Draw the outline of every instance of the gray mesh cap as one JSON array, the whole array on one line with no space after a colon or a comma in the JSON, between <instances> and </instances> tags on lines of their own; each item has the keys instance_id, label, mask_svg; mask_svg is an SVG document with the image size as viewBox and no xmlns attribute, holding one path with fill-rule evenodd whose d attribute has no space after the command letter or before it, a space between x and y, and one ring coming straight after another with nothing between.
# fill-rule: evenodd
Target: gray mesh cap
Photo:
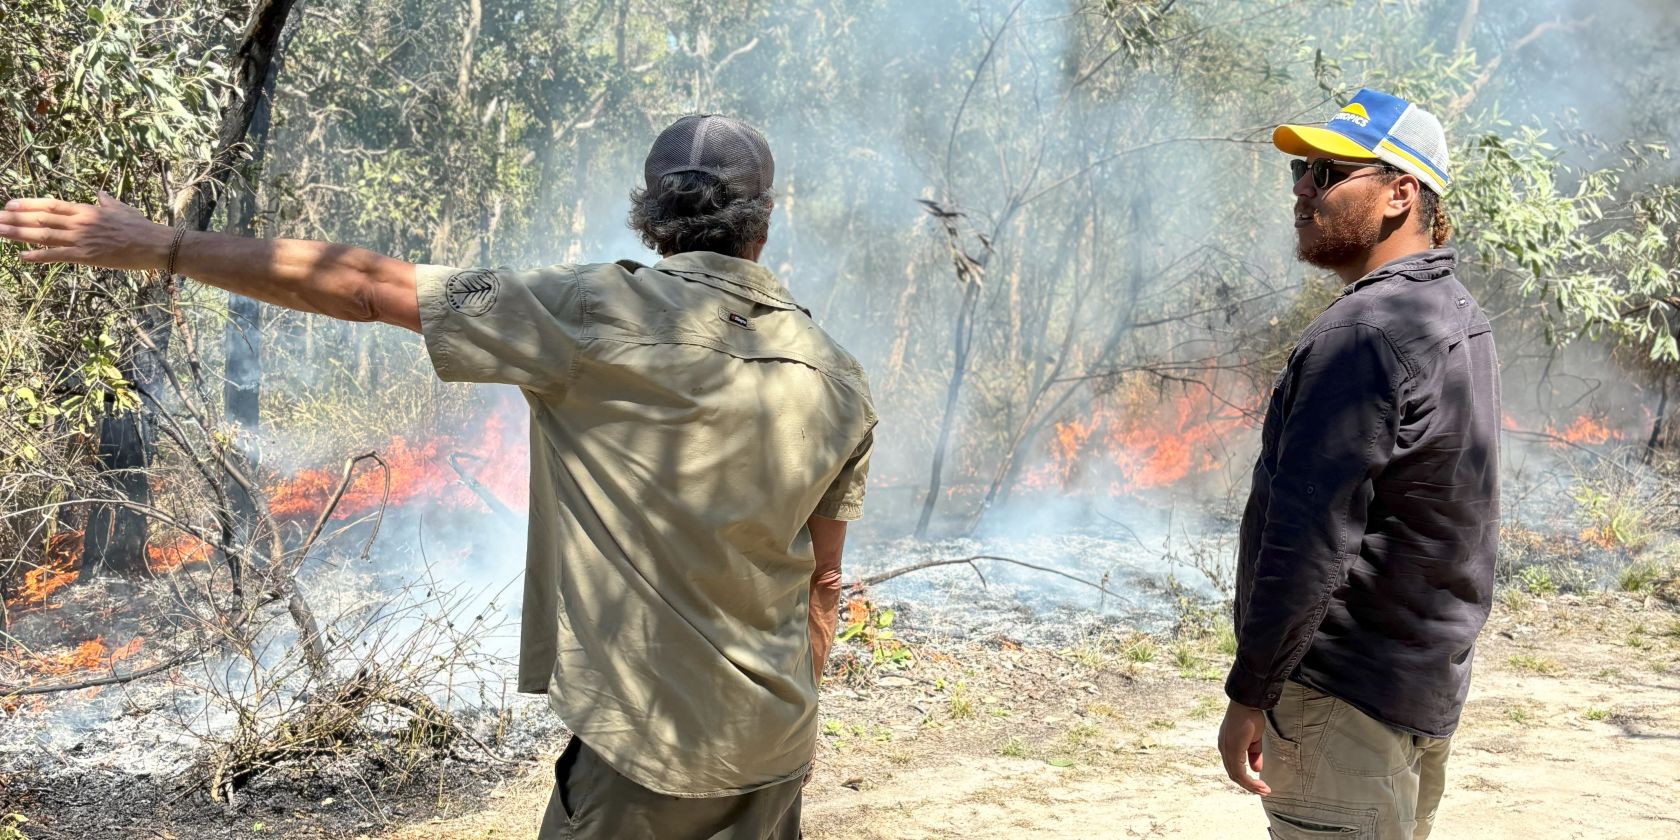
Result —
<instances>
[{"instance_id":1,"label":"gray mesh cap","mask_svg":"<svg viewBox=\"0 0 1680 840\"><path fill-rule=\"evenodd\" d=\"M754 197L770 189L773 182L774 164L768 145L761 133L747 124L729 117L713 114L696 114L682 117L662 132L656 139L645 161L644 174L649 194L657 194L661 178L667 175L683 172L702 172L712 175L740 197Z\"/></svg>"}]
</instances>

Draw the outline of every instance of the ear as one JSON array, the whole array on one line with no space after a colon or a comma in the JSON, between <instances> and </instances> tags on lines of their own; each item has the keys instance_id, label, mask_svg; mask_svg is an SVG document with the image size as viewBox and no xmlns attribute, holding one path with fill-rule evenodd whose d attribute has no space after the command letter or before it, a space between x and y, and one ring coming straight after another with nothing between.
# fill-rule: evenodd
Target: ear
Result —
<instances>
[{"instance_id":1,"label":"ear","mask_svg":"<svg viewBox=\"0 0 1680 840\"><path fill-rule=\"evenodd\" d=\"M1384 204L1383 211L1385 218L1396 219L1405 216L1418 205L1419 191L1423 188L1417 178L1410 174L1402 174L1385 185Z\"/></svg>"}]
</instances>

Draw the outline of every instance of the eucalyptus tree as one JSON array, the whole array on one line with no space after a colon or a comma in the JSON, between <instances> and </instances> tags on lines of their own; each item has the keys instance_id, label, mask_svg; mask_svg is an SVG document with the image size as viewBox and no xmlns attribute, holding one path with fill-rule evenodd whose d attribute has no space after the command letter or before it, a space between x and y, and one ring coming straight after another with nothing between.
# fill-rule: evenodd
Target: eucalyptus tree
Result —
<instances>
[{"instance_id":1,"label":"eucalyptus tree","mask_svg":"<svg viewBox=\"0 0 1680 840\"><path fill-rule=\"evenodd\" d=\"M19 0L0 8L0 196L53 195L90 200L102 189L160 216L174 216L203 172L229 79L225 63L230 58L218 23L223 11L185 0L165 0L140 7L128 3ZM139 390L156 376L155 363L131 340L141 301L167 287L167 279L66 267L25 268L7 251L0 254L0 470L0 557L40 562L41 537L58 527L76 527L79 511L63 510L61 504L88 495L117 498L138 506L150 505L151 428L145 423ZM88 567L131 571L144 560L145 520L122 508L95 504L86 520ZM95 481L90 453L105 467Z\"/></svg>"}]
</instances>

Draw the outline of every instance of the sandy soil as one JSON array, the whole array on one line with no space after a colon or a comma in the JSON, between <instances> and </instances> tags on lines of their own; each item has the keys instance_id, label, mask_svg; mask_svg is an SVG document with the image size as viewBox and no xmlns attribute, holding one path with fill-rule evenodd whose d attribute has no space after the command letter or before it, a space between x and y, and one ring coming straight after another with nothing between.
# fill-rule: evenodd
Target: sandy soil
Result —
<instances>
[{"instance_id":1,"label":"sandy soil","mask_svg":"<svg viewBox=\"0 0 1680 840\"><path fill-rule=\"evenodd\" d=\"M1219 685L1225 660L1216 636L1178 644L1103 636L1063 650L1022 649L1009 643L918 644L915 663L901 672L861 669L825 689L819 768L807 794L805 833L810 838L1224 838L1265 836L1259 804L1225 780L1211 745L1224 702ZM1610 595L1581 600L1570 596L1500 605L1483 638L1476 679L1458 738L1436 837L1593 839L1680 837L1680 619L1680 613L1657 601ZM489 800L456 803L459 815L378 834L383 839L531 837L552 777L545 765L496 787Z\"/></svg>"}]
</instances>

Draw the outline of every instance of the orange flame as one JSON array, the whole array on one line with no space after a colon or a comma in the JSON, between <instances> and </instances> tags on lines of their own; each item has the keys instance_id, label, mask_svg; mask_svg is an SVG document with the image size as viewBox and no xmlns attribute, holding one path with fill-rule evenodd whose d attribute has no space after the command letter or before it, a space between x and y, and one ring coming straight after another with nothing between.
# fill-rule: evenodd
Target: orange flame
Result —
<instances>
[{"instance_id":1,"label":"orange flame","mask_svg":"<svg viewBox=\"0 0 1680 840\"><path fill-rule=\"evenodd\" d=\"M505 443L505 423L500 415L493 415L480 426L477 440L466 441L440 437L416 444L398 438L378 451L390 469L389 505L395 507L421 498L455 508L475 503L473 494L463 488L448 459L451 454L466 456L461 465L496 498L516 510L528 507L528 486L524 479L529 444L522 440L513 444ZM341 469L318 468L302 470L279 485L269 497L269 510L277 519L309 519L319 515L341 480ZM361 467L332 515L337 521L377 510L385 496L384 472L375 465Z\"/></svg>"},{"instance_id":2,"label":"orange flame","mask_svg":"<svg viewBox=\"0 0 1680 840\"><path fill-rule=\"evenodd\" d=\"M448 460L451 455L464 455L461 466L485 491L513 510L528 508L528 486L525 479L529 446L525 439L507 440L506 406L474 428L478 433L471 441L441 436L417 445L398 438L379 451L390 468L390 506L397 506L420 499L453 508L479 504L476 496L464 487ZM59 531L49 538L42 565L24 573L20 587L6 605L15 608L41 607L54 592L76 581L79 572L81 531ZM280 520L312 519L320 514L340 480L340 468L305 469L273 489L269 505L271 513ZM166 574L190 565L209 562L215 547L195 536L184 535L167 542L146 545L146 567L154 574ZM334 519L347 519L378 509L386 492L383 471L362 466L335 511Z\"/></svg>"},{"instance_id":3,"label":"orange flame","mask_svg":"<svg viewBox=\"0 0 1680 840\"><path fill-rule=\"evenodd\" d=\"M69 652L53 655L30 654L26 667L32 672L39 675L58 675L80 670L95 669L108 669L116 663L132 657L139 652L143 644L143 637L136 637L125 644L113 650L107 648L102 635L81 643Z\"/></svg>"},{"instance_id":4,"label":"orange flame","mask_svg":"<svg viewBox=\"0 0 1680 840\"><path fill-rule=\"evenodd\" d=\"M8 606L17 607L41 606L51 594L76 580L79 572L79 552L78 547L82 537L82 531L69 530L56 532L48 539L43 564L24 573L23 582L15 598L8 602Z\"/></svg>"},{"instance_id":5,"label":"orange flame","mask_svg":"<svg viewBox=\"0 0 1680 840\"><path fill-rule=\"evenodd\" d=\"M147 569L154 574L163 574L172 572L186 565L208 562L214 552L214 546L194 536L186 535L164 545L147 545Z\"/></svg>"},{"instance_id":6,"label":"orange flame","mask_svg":"<svg viewBox=\"0 0 1680 840\"><path fill-rule=\"evenodd\" d=\"M1560 445L1564 442L1580 445L1601 445L1613 440L1620 440L1622 436L1600 420L1589 416L1580 416L1560 431L1550 424L1546 428L1547 434L1557 437L1561 441L1553 445Z\"/></svg>"},{"instance_id":7,"label":"orange flame","mask_svg":"<svg viewBox=\"0 0 1680 840\"><path fill-rule=\"evenodd\" d=\"M1171 485L1191 475L1209 472L1222 466L1223 437L1248 425L1248 421L1237 411L1217 404L1205 395L1191 393L1160 406L1148 408L1140 398L1131 408L1100 403L1090 416L1055 423L1049 445L1051 462L1027 474L1022 483L1030 489L1070 488L1087 468L1100 466L1114 475L1107 489L1115 495Z\"/></svg>"}]
</instances>

